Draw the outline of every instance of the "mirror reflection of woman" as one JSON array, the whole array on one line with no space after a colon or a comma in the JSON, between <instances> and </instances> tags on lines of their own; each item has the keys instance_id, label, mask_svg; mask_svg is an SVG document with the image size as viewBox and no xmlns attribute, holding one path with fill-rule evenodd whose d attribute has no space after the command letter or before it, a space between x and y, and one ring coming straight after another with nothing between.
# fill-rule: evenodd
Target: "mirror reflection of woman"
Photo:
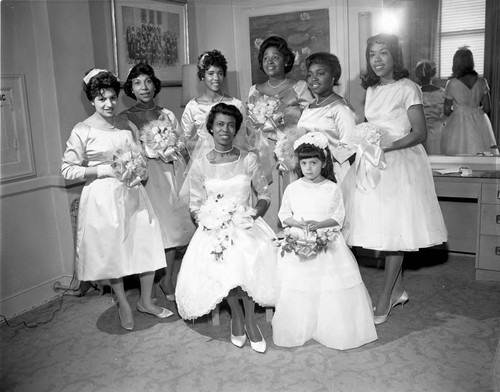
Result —
<instances>
[{"instance_id":1,"label":"mirror reflection of woman","mask_svg":"<svg viewBox=\"0 0 500 392\"><path fill-rule=\"evenodd\" d=\"M274 305L274 283L276 259L276 249L272 243L274 232L261 218L269 206L269 190L257 156L254 152L246 152L234 146L234 140L242 123L242 115L237 107L220 103L212 108L207 119L207 130L213 136L214 146L210 151L193 162L190 175L190 208L195 221L200 224L191 241L184 257L179 274L176 292L178 310L183 319L194 319L210 312L222 299L226 298L231 310L231 342L239 348L245 344L248 335L252 349L262 354L266 349L266 343L256 322L254 311L255 301L263 306ZM230 241L219 247L220 235L204 227L203 216L200 211L209 198L221 198L221 204L228 200L235 204L239 209L253 206L255 210L244 219L234 221L224 229ZM214 216L209 215L210 225L216 225L217 221L227 219L226 214L220 211L214 211ZM252 202L255 194L257 201L254 207ZM239 302L241 298L243 305L243 310Z\"/></svg>"},{"instance_id":2,"label":"mirror reflection of woman","mask_svg":"<svg viewBox=\"0 0 500 392\"><path fill-rule=\"evenodd\" d=\"M77 279L84 281L93 281L109 279L118 302L118 314L123 328L129 330L134 329L133 315L124 290L123 277L134 274L139 274L141 289L137 307L139 311L163 318L171 316L172 312L153 303L150 298L156 270L166 267L159 224L142 184L129 187L117 178L113 166L113 157L119 149L126 151L137 145L132 123L125 119L115 116L120 83L112 73L106 70L94 69L87 73L84 79L84 90L88 99L95 108L94 114L76 125L72 131L62 161L61 173L67 180L86 179L81 195L78 220L77 253L75 271Z\"/></svg>"},{"instance_id":3,"label":"mirror reflection of woman","mask_svg":"<svg viewBox=\"0 0 500 392\"><path fill-rule=\"evenodd\" d=\"M183 175L186 168L185 160L179 158L168 163L158 158L148 160L149 175L145 188L148 194L160 224L167 265L165 269L165 274L159 282L159 286L169 302L175 300L175 286L173 278L176 248L187 245L194 232L195 228L190 219L188 206L182 203L178 196L183 180ZM141 135L143 128L160 119L164 124L168 123L176 132L181 133L179 123L173 112L160 106L155 102L155 98L161 89L161 82L155 75L153 67L146 63L139 63L130 70L124 86L124 91L128 96L137 101L135 105L121 113L138 128Z\"/></svg>"},{"instance_id":4,"label":"mirror reflection of woman","mask_svg":"<svg viewBox=\"0 0 500 392\"><path fill-rule=\"evenodd\" d=\"M243 114L243 107L241 101L222 92L222 85L227 73L227 61L223 54L217 50L210 50L202 53L198 58L198 67L197 78L204 83L204 91L200 96L190 100L186 105L181 120L181 124L182 130L187 141L192 160L196 160L198 156L207 153L213 146L213 141L206 128L206 119L208 114L213 106L221 102L236 106Z\"/></svg>"},{"instance_id":5,"label":"mirror reflection of woman","mask_svg":"<svg viewBox=\"0 0 500 392\"><path fill-rule=\"evenodd\" d=\"M282 115L282 119L277 123L273 124L268 121L264 126L260 135L262 142L257 148L266 175L271 182L271 206L264 218L275 231L281 229L277 215L281 202L281 196L286 186L290 181L288 174L281 175L277 168L273 152L277 138L277 131L282 131L289 127L296 126L304 107L311 102L314 98L305 81L292 78L286 75L293 69L295 55L283 38L276 36L271 36L264 40L259 48L258 57L259 67L267 76L266 82L250 86L248 97L248 103L254 103L261 97L273 97L279 99L280 104L276 112ZM273 125L278 126L276 130Z\"/></svg>"},{"instance_id":6,"label":"mirror reflection of woman","mask_svg":"<svg viewBox=\"0 0 500 392\"><path fill-rule=\"evenodd\" d=\"M474 68L474 61L472 52L466 48L460 48L454 55L453 59L452 76L446 85L444 95L444 114L449 116L443 131L441 146L442 153L447 155L466 154L476 155L477 153L488 152L492 153L491 147L496 143L491 123L487 115L490 111L490 101L488 84L485 78L479 77Z\"/></svg>"},{"instance_id":7,"label":"mirror reflection of woman","mask_svg":"<svg viewBox=\"0 0 500 392\"><path fill-rule=\"evenodd\" d=\"M443 111L444 107L444 89L433 84L432 79L436 73L436 67L435 63L428 60L422 60L417 63L415 70L415 74L420 83L423 99L423 104L427 127L427 138L424 143L424 147L428 155L441 155L441 138L444 125L446 118Z\"/></svg>"},{"instance_id":8,"label":"mirror reflection of woman","mask_svg":"<svg viewBox=\"0 0 500 392\"><path fill-rule=\"evenodd\" d=\"M300 128L304 128L311 132L322 132L327 138L333 157L334 172L336 180L340 185L350 167L349 158L354 152L340 146L343 140L355 131L355 113L351 106L338 94L334 90L334 86L337 86L341 75L341 68L339 60L335 55L324 52L319 52L311 55L305 59L307 70L307 82L312 92L316 95L316 99L304 109L297 125Z\"/></svg>"}]
</instances>

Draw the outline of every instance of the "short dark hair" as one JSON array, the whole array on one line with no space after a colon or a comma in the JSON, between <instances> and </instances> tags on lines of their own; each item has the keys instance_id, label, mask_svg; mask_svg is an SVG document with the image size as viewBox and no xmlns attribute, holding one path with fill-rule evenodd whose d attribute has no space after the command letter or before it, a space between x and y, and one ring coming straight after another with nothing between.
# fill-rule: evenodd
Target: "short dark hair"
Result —
<instances>
[{"instance_id":1,"label":"short dark hair","mask_svg":"<svg viewBox=\"0 0 500 392\"><path fill-rule=\"evenodd\" d=\"M127 79L123 87L125 94L133 99L137 100L137 98L133 92L132 85L132 80L142 75L146 75L150 77L154 84L155 88L155 92L154 97L160 92L161 88L161 82L155 75L154 69L147 63L143 62L140 62L133 67L128 74Z\"/></svg>"},{"instance_id":2,"label":"short dark hair","mask_svg":"<svg viewBox=\"0 0 500 392\"><path fill-rule=\"evenodd\" d=\"M387 47L392 57L394 65L393 66L393 76L394 80L398 80L409 77L409 71L404 66L402 51L398 36L391 34L386 34L382 33L368 38L366 50L365 54L367 66L367 75L362 78L362 87L366 89L379 83L380 79L373 70L370 64L370 53L371 47L375 44L385 44Z\"/></svg>"},{"instance_id":3,"label":"short dark hair","mask_svg":"<svg viewBox=\"0 0 500 392\"><path fill-rule=\"evenodd\" d=\"M468 74L477 75L477 73L474 69L474 62L473 55L471 50L467 48L459 48L455 53L453 57L452 73L452 77L458 78L464 75Z\"/></svg>"},{"instance_id":4,"label":"short dark hair","mask_svg":"<svg viewBox=\"0 0 500 392\"><path fill-rule=\"evenodd\" d=\"M231 116L235 119L235 136L240 128L243 121L243 117L240 111L236 106L223 103L218 103L212 107L207 117L206 124L207 129L210 134L213 135L213 126L215 119L216 115L220 113L224 115Z\"/></svg>"},{"instance_id":5,"label":"short dark hair","mask_svg":"<svg viewBox=\"0 0 500 392\"><path fill-rule=\"evenodd\" d=\"M331 153L328 146L324 149L318 147L312 144L308 143L304 143L299 145L295 151L297 158L297 162L296 171L299 177L303 177L300 165L300 161L304 159L316 158L320 160L322 163L326 163L321 171L321 175L327 179L337 183L334 173L333 162L332 158Z\"/></svg>"},{"instance_id":6,"label":"short dark hair","mask_svg":"<svg viewBox=\"0 0 500 392\"><path fill-rule=\"evenodd\" d=\"M334 79L334 85L339 85L338 81L341 75L341 66L338 57L333 54L325 52L318 52L313 54L312 54L306 58L305 62L307 70L311 66L315 64L319 64L326 65L329 69Z\"/></svg>"},{"instance_id":7,"label":"short dark hair","mask_svg":"<svg viewBox=\"0 0 500 392\"><path fill-rule=\"evenodd\" d=\"M101 90L104 89L110 88L114 90L118 97L120 90L120 83L117 78L114 74L108 71L103 71L93 76L87 83L83 82L83 89L89 101L93 101L96 97L101 96ZM91 69L85 73L85 75L89 74L93 69Z\"/></svg>"},{"instance_id":8,"label":"short dark hair","mask_svg":"<svg viewBox=\"0 0 500 392\"><path fill-rule=\"evenodd\" d=\"M285 39L278 36L270 36L262 42L259 49L258 56L258 61L260 69L263 71L263 61L264 53L269 47L273 47L277 48L279 52L283 54L285 62L285 74L289 73L292 69L294 64L295 56L293 52L289 47Z\"/></svg>"},{"instance_id":9,"label":"short dark hair","mask_svg":"<svg viewBox=\"0 0 500 392\"><path fill-rule=\"evenodd\" d=\"M223 71L224 78L227 73L227 61L223 54L215 49L211 51L206 51L201 54L198 58L198 69L197 76L199 80L203 80L206 72L211 66L218 67Z\"/></svg>"}]
</instances>

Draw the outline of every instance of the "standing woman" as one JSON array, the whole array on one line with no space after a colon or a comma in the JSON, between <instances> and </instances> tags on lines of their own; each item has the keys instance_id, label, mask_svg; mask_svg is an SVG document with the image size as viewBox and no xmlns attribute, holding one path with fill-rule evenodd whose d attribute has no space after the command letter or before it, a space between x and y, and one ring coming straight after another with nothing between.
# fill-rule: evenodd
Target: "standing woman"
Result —
<instances>
[{"instance_id":1,"label":"standing woman","mask_svg":"<svg viewBox=\"0 0 500 392\"><path fill-rule=\"evenodd\" d=\"M479 77L474 68L474 61L472 52L466 48L458 49L453 57L452 76L446 85L444 95L444 114L449 116L443 131L441 142L442 153L447 155L462 154L470 154L475 155L480 152L491 152L490 148L496 143L491 123L487 115L490 111L490 100L488 83L485 78Z\"/></svg>"},{"instance_id":2,"label":"standing woman","mask_svg":"<svg viewBox=\"0 0 500 392\"><path fill-rule=\"evenodd\" d=\"M275 112L283 117L278 123L267 121L262 129L254 125L258 133L257 138L263 142L257 145L260 158L269 181L271 182L271 206L265 217L266 222L276 231L280 228L278 216L278 212L281 202L281 196L286 186L289 182L289 175L282 175L278 169L274 157L274 149L277 138L277 132L284 130L288 127L296 126L302 111L314 98L305 81L296 80L286 75L293 69L295 55L283 38L276 36L271 36L264 40L259 48L258 59L260 69L269 77L266 82L250 86L248 97L248 103L252 104L258 101L270 97L278 99L280 103Z\"/></svg>"},{"instance_id":3,"label":"standing woman","mask_svg":"<svg viewBox=\"0 0 500 392\"><path fill-rule=\"evenodd\" d=\"M390 34L379 34L368 39L366 53L368 73L362 84L366 88L365 115L368 122L378 127L382 134L380 146L385 154L386 169L380 171L379 183L368 189L356 185L356 164L352 166L342 185L346 209L346 223L344 227L344 235L349 246L356 246L385 252L385 270L383 287L375 308L375 324L385 323L393 307L408 301L409 297L402 280L402 269L404 253L446 242L447 233L435 191L430 164L422 143L426 137L426 126L422 103L422 96L418 85L408 79L409 72L404 68L401 47L397 36ZM362 159L357 154L356 159Z\"/></svg>"},{"instance_id":4,"label":"standing woman","mask_svg":"<svg viewBox=\"0 0 500 392\"><path fill-rule=\"evenodd\" d=\"M342 97L332 90L337 85L341 75L341 65L336 55L319 51L305 59L307 70L307 83L312 92L316 95L316 99L304 109L297 125L300 128L304 128L311 132L321 132L327 137L330 151L332 151L334 172L336 181L340 184L350 168L348 159L355 151L343 147L343 141L348 138L349 134L353 134L355 130L355 114L353 109Z\"/></svg>"},{"instance_id":5,"label":"standing woman","mask_svg":"<svg viewBox=\"0 0 500 392\"><path fill-rule=\"evenodd\" d=\"M115 177L112 165L113 157L119 150L126 151L136 146L137 141L132 130L133 125L126 120L115 116L118 95L120 90L120 83L112 73L106 70L94 69L85 74L83 87L85 94L95 109L95 113L75 126L67 142L67 147L62 159L61 173L66 180L85 179L86 183L81 195L78 222L76 266L76 278L85 281L109 279L118 301L121 326L129 331L135 328L131 308L127 300L122 277L139 273L141 288L140 298L137 304L137 310L164 319L173 313L152 303L151 296L155 270L165 267L160 227L146 192L141 184L130 187Z\"/></svg>"},{"instance_id":6,"label":"standing woman","mask_svg":"<svg viewBox=\"0 0 500 392\"><path fill-rule=\"evenodd\" d=\"M149 176L145 187L154 209L160 225L167 264L164 277L159 281L159 286L169 302L175 300L175 286L172 278L175 264L175 249L188 244L194 232L195 228L190 218L188 206L181 201L178 196L186 166L183 159L173 160L167 163L158 158L148 159ZM154 99L161 89L161 82L155 75L153 67L146 63L140 63L131 68L124 86L124 92L138 103L121 113L139 129L139 134L144 134L144 129L160 118L162 123L168 123L180 135L179 124L173 112L156 104Z\"/></svg>"},{"instance_id":7,"label":"standing woman","mask_svg":"<svg viewBox=\"0 0 500 392\"><path fill-rule=\"evenodd\" d=\"M445 117L443 112L444 102L444 89L433 84L432 79L436 73L436 64L428 60L422 60L417 63L415 70L415 74L420 83L423 99L423 107L428 131L426 140L424 143L424 147L428 155L441 155L441 137L445 121Z\"/></svg>"},{"instance_id":8,"label":"standing woman","mask_svg":"<svg viewBox=\"0 0 500 392\"><path fill-rule=\"evenodd\" d=\"M198 58L198 69L197 76L199 80L204 82L204 92L198 97L190 100L185 107L181 120L181 127L188 144L188 148L191 155L191 158L194 162L199 156L208 152L213 146L213 139L209 134L206 127L206 121L208 114L213 106L221 102L236 106L243 114L243 107L241 101L224 93L221 89L223 81L227 73L227 61L223 54L217 50L210 50L202 53Z\"/></svg>"}]
</instances>

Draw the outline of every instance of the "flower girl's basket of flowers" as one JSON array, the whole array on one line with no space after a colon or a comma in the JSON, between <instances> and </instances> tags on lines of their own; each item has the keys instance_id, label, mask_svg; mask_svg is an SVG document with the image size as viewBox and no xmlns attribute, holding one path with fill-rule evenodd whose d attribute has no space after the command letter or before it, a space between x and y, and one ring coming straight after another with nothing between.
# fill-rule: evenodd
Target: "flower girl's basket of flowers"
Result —
<instances>
[{"instance_id":1,"label":"flower girl's basket of flowers","mask_svg":"<svg viewBox=\"0 0 500 392\"><path fill-rule=\"evenodd\" d=\"M228 247L233 244L236 229L248 229L252 227L254 223L252 215L256 213L255 209L237 204L230 198L226 197L221 194L214 196L209 196L206 201L201 207L198 214L198 223L205 231L209 232L213 240L213 249L211 253L214 255L216 261L222 261L224 258L224 253Z\"/></svg>"},{"instance_id":2,"label":"flower girl's basket of flowers","mask_svg":"<svg viewBox=\"0 0 500 392\"><path fill-rule=\"evenodd\" d=\"M165 162L168 163L178 160L183 161L182 153L185 148L185 144L184 139L168 118L162 114L158 119L147 124L140 131L140 139L147 157L153 159L160 159Z\"/></svg>"},{"instance_id":3,"label":"flower girl's basket of flowers","mask_svg":"<svg viewBox=\"0 0 500 392\"><path fill-rule=\"evenodd\" d=\"M266 177L269 183L272 181L272 172L275 165L272 159L273 155L273 150L268 139L276 141L280 132L279 127L282 123L284 114L278 111L281 103L278 98L265 95L260 95L257 97L251 97L246 107L247 115L248 119L247 124L250 131L249 140L250 149L255 151L259 155L260 161Z\"/></svg>"},{"instance_id":4,"label":"flower girl's basket of flowers","mask_svg":"<svg viewBox=\"0 0 500 392\"><path fill-rule=\"evenodd\" d=\"M277 246L281 248L281 252L280 253L282 257L287 253L293 253L299 257L300 261L306 261L315 257L322 252L326 252L329 242L333 242L338 235L339 231L337 228L331 229L310 230L307 225L304 229L296 228L285 228L285 237L282 239L276 239L274 240Z\"/></svg>"},{"instance_id":5,"label":"flower girl's basket of flowers","mask_svg":"<svg viewBox=\"0 0 500 392\"><path fill-rule=\"evenodd\" d=\"M112 165L115 176L126 185L129 187L133 187L137 185L148 178L147 164L140 147L133 145L129 149L125 150L118 149L115 153L114 152Z\"/></svg>"},{"instance_id":6,"label":"flower girl's basket of flowers","mask_svg":"<svg viewBox=\"0 0 500 392\"><path fill-rule=\"evenodd\" d=\"M372 123L365 122L357 125L353 136L352 143L357 148L356 153L355 165L356 171L356 184L358 188L367 191L376 187L381 178L381 171L386 169L386 163L384 153L380 146L381 140L383 134L382 130Z\"/></svg>"}]
</instances>

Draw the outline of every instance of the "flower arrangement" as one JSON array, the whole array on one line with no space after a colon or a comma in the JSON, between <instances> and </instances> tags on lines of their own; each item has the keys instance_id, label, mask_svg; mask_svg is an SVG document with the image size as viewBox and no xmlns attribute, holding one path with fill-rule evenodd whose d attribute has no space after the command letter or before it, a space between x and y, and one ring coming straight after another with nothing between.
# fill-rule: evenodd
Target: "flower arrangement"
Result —
<instances>
[{"instance_id":1,"label":"flower arrangement","mask_svg":"<svg viewBox=\"0 0 500 392\"><path fill-rule=\"evenodd\" d=\"M305 129L294 127L289 127L291 128L286 128L284 132L279 132L277 135L277 141L275 146L274 151L275 156L278 163L278 169L285 172L292 170L296 167L297 161L296 156L294 152L294 142L304 135L305 135L306 131Z\"/></svg>"},{"instance_id":2,"label":"flower arrangement","mask_svg":"<svg viewBox=\"0 0 500 392\"><path fill-rule=\"evenodd\" d=\"M224 252L233 242L233 236L235 228L247 229L253 226L254 221L252 215L255 214L255 209L243 206L234 202L231 198L227 198L221 194L214 196L209 196L206 201L201 207L197 217L199 226L212 233L216 240L212 253L217 261L222 260Z\"/></svg>"},{"instance_id":3,"label":"flower arrangement","mask_svg":"<svg viewBox=\"0 0 500 392\"><path fill-rule=\"evenodd\" d=\"M274 97L265 95L261 95L255 102L251 102L247 103L247 112L249 117L254 124L259 126L263 126L269 120L275 130L277 128L276 123L281 121L285 115L282 113L278 113L277 111L280 104L280 100Z\"/></svg>"},{"instance_id":4,"label":"flower arrangement","mask_svg":"<svg viewBox=\"0 0 500 392\"><path fill-rule=\"evenodd\" d=\"M321 252L326 252L328 242L334 241L338 235L339 231L339 228L320 230L310 230L307 225L303 230L302 235L298 235L289 228L285 229L285 237L282 239L275 239L274 242L282 249L280 253L282 257L287 253L293 253L299 257L301 261L304 261L315 256Z\"/></svg>"},{"instance_id":5,"label":"flower arrangement","mask_svg":"<svg viewBox=\"0 0 500 392\"><path fill-rule=\"evenodd\" d=\"M359 123L355 128L355 136L359 139L371 145L381 146L380 145L381 138L383 133L377 126L371 123L367 122Z\"/></svg>"},{"instance_id":6,"label":"flower arrangement","mask_svg":"<svg viewBox=\"0 0 500 392\"><path fill-rule=\"evenodd\" d=\"M170 120L166 116L161 115L158 120L149 123L141 129L139 138L142 142L145 153L148 158L156 159L160 159L167 163L182 158L181 151L185 148L185 144L182 138Z\"/></svg>"},{"instance_id":7,"label":"flower arrangement","mask_svg":"<svg viewBox=\"0 0 500 392\"><path fill-rule=\"evenodd\" d=\"M112 166L116 177L129 187L133 187L137 185L148 177L148 173L146 160L145 160L141 149L137 146L132 146L127 150L118 149L113 155L113 159Z\"/></svg>"}]
</instances>

